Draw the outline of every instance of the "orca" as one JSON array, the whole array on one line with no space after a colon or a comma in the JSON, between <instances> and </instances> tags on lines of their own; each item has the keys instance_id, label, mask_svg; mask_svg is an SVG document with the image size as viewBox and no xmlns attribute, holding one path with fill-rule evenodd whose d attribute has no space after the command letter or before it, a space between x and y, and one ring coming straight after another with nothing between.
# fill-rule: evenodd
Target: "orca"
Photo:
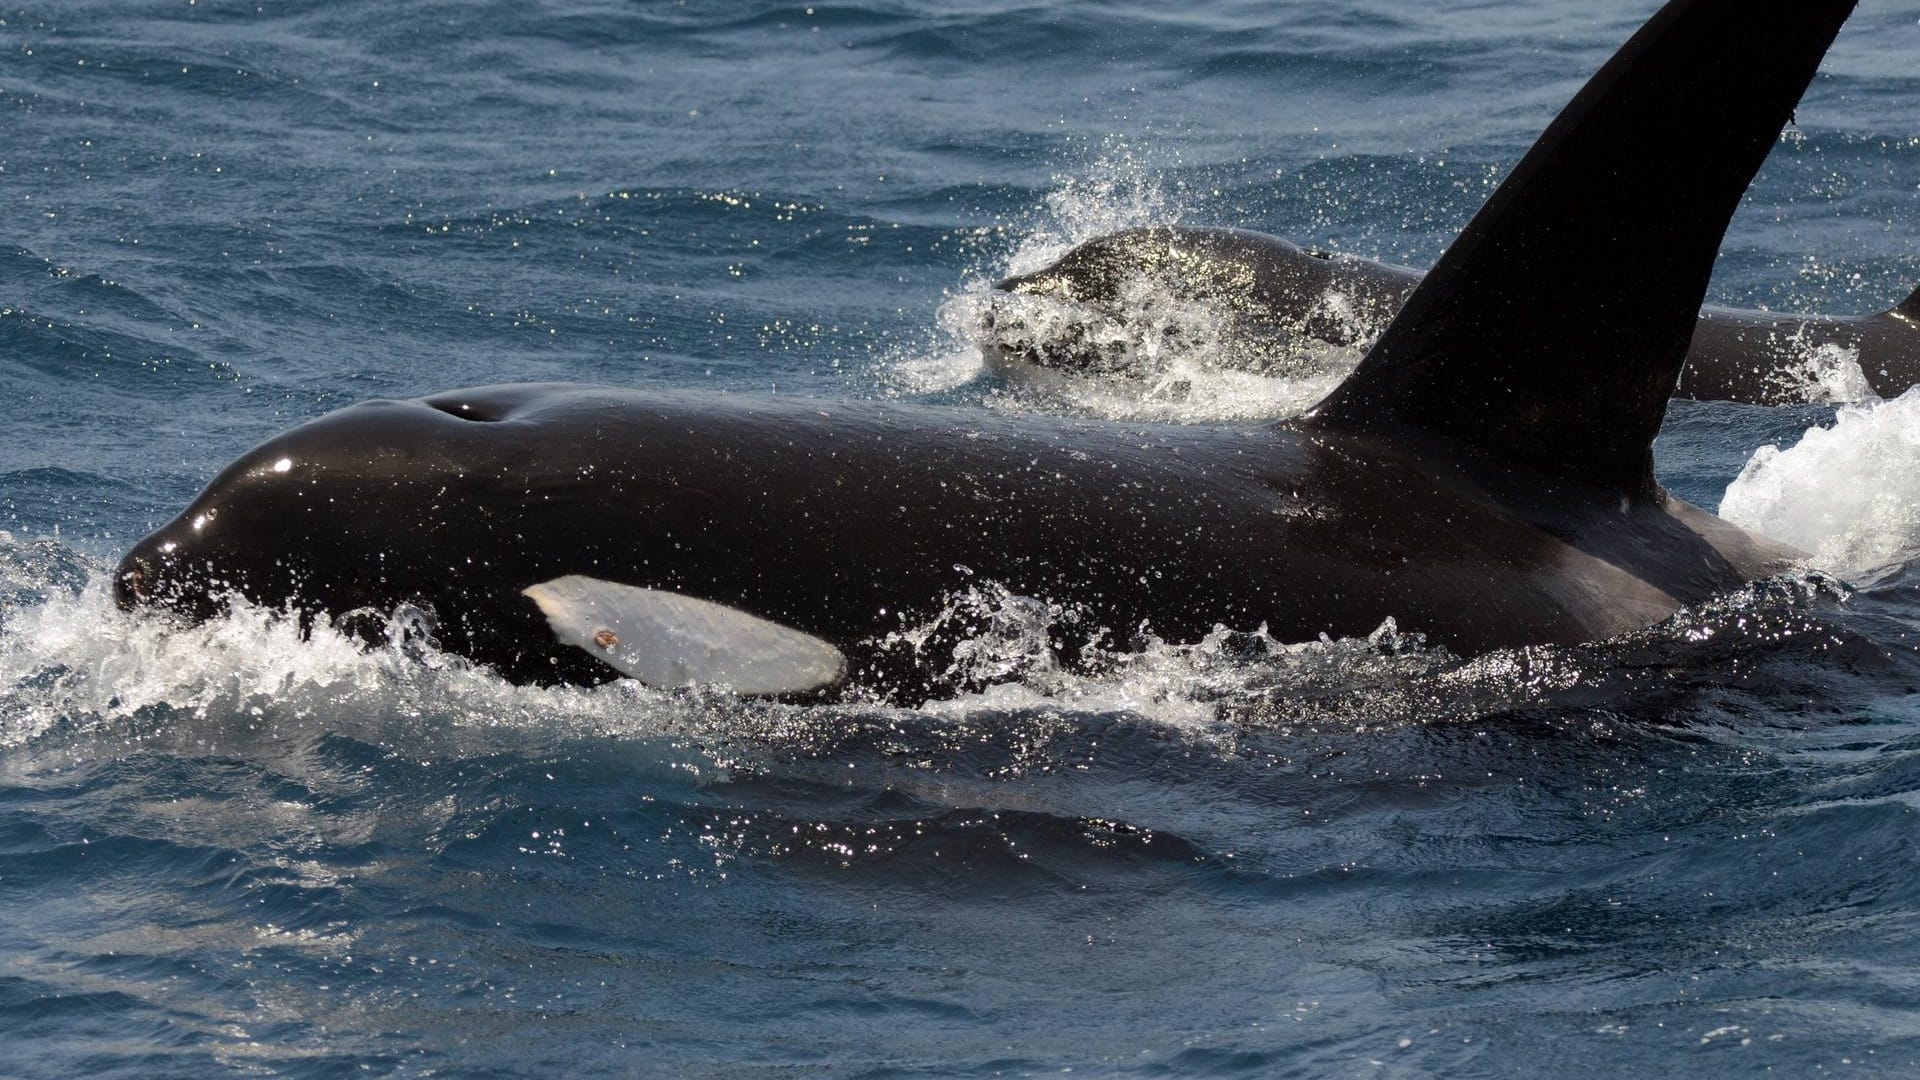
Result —
<instances>
[{"instance_id":1,"label":"orca","mask_svg":"<svg viewBox=\"0 0 1920 1080\"><path fill-rule=\"evenodd\" d=\"M983 580L1055 604L1087 632L1193 640L1222 624L1295 640L1368 634L1389 619L1459 653L1615 636L1789 566L1798 554L1671 497L1653 479L1651 445L1685 353L1723 229L1855 0L1671 0L1584 87L1416 289L1358 369L1307 416L1268 426L1148 426L881 402L834 402L556 384L496 386L349 406L268 440L222 471L182 513L131 549L114 575L118 602L208 619L239 597L378 636L394 610L430 611L433 640L516 681L595 682L626 674L652 684L721 683L748 694L926 697L953 678L913 632L960 591Z\"/></svg>"},{"instance_id":2,"label":"orca","mask_svg":"<svg viewBox=\"0 0 1920 1080\"><path fill-rule=\"evenodd\" d=\"M1038 298L1073 316L1040 329L1020 302L996 299L983 311L983 351L989 370L1018 379L1038 373L1146 379L1153 375L1120 337L1090 333L1090 327L1112 327L1127 319L1127 289L1138 283L1177 299L1201 303L1209 314L1225 319L1232 348L1209 355L1215 366L1264 374L1289 375L1302 345L1363 346L1385 328L1423 278L1418 269L1301 247L1278 236L1237 228L1160 225L1125 230L1088 240L1043 269L1002 279L994 288L1010 298ZM1866 317L1793 314L1703 306L1675 396L1768 405L1805 403L1813 390L1830 397L1837 388L1816 382L1809 367L1831 356L1856 361L1864 378L1854 389L1892 399L1920 382L1920 289L1892 308Z\"/></svg>"}]
</instances>

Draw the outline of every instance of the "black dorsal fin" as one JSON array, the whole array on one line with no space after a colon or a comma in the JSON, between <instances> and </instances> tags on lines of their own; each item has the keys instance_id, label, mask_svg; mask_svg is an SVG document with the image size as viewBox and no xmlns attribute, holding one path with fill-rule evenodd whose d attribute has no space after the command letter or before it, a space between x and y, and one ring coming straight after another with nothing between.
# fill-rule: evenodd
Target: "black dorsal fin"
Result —
<instances>
[{"instance_id":1,"label":"black dorsal fin","mask_svg":"<svg viewBox=\"0 0 1920 1080\"><path fill-rule=\"evenodd\" d=\"M1920 288L1916 288L1914 292L1910 294L1902 301L1891 309L1895 313L1899 314L1909 319L1920 320Z\"/></svg>"},{"instance_id":2,"label":"black dorsal fin","mask_svg":"<svg viewBox=\"0 0 1920 1080\"><path fill-rule=\"evenodd\" d=\"M1620 49L1560 114L1445 253L1354 373L1311 413L1304 424L1354 430L1417 429L1638 498L1656 496L1651 446L1678 377L1726 226L1855 0L1672 0Z\"/></svg>"}]
</instances>

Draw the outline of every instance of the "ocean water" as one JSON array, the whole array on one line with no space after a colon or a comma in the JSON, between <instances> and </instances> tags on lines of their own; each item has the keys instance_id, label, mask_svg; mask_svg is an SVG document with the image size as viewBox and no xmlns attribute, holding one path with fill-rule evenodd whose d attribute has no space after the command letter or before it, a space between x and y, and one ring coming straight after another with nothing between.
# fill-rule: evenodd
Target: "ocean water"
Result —
<instances>
[{"instance_id":1,"label":"ocean water","mask_svg":"<svg viewBox=\"0 0 1920 1080\"><path fill-rule=\"evenodd\" d=\"M1065 668L1047 650L1047 605L982 583L947 614L974 631L953 658L979 690L926 705L791 706L618 683L590 690L519 688L434 652L362 649L254 609L188 632L116 612L105 583L117 555L255 441L344 403L497 381L560 380L1105 414L1144 424L1276 416L1311 400L1312 386L1189 366L1165 386L1032 395L982 375L978 315L992 281L1111 228L1161 221L1244 226L1407 265L1428 265L1563 101L1655 4L1294 2L487 0L15 0L0 11L0 1076L1373 1076L1916 1075L1920 1044L1920 399L1780 409L1677 402L1656 452L1670 488L1813 552L1806 573L1752 587L1616 641L1455 657L1392 625L1364 640L1284 642L1250 626L1116 651L1095 675ZM1856 314L1888 307L1920 279L1920 3L1864 0L1731 229L1711 297L1725 304Z\"/></svg>"}]
</instances>

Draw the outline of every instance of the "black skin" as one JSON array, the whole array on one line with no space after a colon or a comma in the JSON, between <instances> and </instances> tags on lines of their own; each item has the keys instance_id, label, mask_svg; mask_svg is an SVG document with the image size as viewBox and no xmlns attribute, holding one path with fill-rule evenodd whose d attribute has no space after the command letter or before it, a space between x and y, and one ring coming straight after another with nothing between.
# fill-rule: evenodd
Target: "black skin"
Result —
<instances>
[{"instance_id":1,"label":"black skin","mask_svg":"<svg viewBox=\"0 0 1920 1080\"><path fill-rule=\"evenodd\" d=\"M185 512L134 547L116 573L121 606L164 605L195 619L217 614L228 595L334 617L371 638L398 604L421 604L437 615L439 644L523 682L598 682L615 673L582 650L559 644L522 588L569 573L675 591L730 605L831 641L849 655L849 688L907 702L946 690L944 657L923 657L881 639L938 612L953 592L984 580L1077 607L1123 643L1144 624L1168 640L1193 641L1221 623L1293 640L1368 634L1389 617L1462 654L1526 643L1587 641L1622 632L1781 568L1793 553L1670 498L1634 503L1443 445L1278 427L1141 427L879 404L639 393L611 388L524 384L349 406L270 440L229 466Z\"/></svg>"},{"instance_id":2,"label":"black skin","mask_svg":"<svg viewBox=\"0 0 1920 1080\"><path fill-rule=\"evenodd\" d=\"M1250 369L1260 370L1270 353L1263 345L1302 337L1336 346L1365 345L1388 324L1423 277L1418 270L1356 257L1304 249L1282 238L1249 230L1155 225L1088 240L1042 271L1006 278L996 288L1085 305L1117 318L1120 287L1134 276L1150 276L1181 297L1204 302L1229 315L1245 348L1236 356ZM1804 403L1804 381L1792 378L1789 367L1809 349L1829 344L1856 351L1870 388L1881 397L1895 397L1920 382L1920 296L1892 310L1858 317L1785 314L1710 307L1702 309L1675 396L1770 405ZM1070 373L1125 374L1097 346L1068 337L1035 342L1018 338L996 342L990 360L1005 371L1033 365ZM1336 313L1323 301L1332 292L1348 299L1347 314ZM988 310L989 325L1005 314Z\"/></svg>"}]
</instances>

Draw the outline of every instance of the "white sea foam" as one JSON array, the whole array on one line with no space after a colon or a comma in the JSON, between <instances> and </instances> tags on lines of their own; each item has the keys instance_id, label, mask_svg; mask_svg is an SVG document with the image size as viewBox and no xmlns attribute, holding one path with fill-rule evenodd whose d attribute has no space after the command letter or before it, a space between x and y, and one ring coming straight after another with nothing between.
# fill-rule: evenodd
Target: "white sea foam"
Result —
<instances>
[{"instance_id":1,"label":"white sea foam","mask_svg":"<svg viewBox=\"0 0 1920 1080\"><path fill-rule=\"evenodd\" d=\"M1274 638L1263 626L1247 633L1219 626L1195 643L1173 643L1143 631L1127 648L1105 652L1087 669L1057 665L1026 669L1018 680L994 684L924 707L936 715L966 715L982 711L1063 710L1085 713L1124 713L1193 735L1226 734L1250 722L1258 726L1326 724L1346 728L1425 722L1454 718L1456 712L1432 692L1456 662L1445 650L1430 648L1416 635L1402 635L1389 619L1369 637L1287 643Z\"/></svg>"},{"instance_id":2,"label":"white sea foam","mask_svg":"<svg viewBox=\"0 0 1920 1080\"><path fill-rule=\"evenodd\" d=\"M1816 566L1853 581L1873 577L1875 571L1920 555L1920 389L1893 400L1841 407L1832 426L1811 428L1793 447L1760 446L1724 494L1719 513L1729 521L1807 550Z\"/></svg>"},{"instance_id":3,"label":"white sea foam","mask_svg":"<svg viewBox=\"0 0 1920 1080\"><path fill-rule=\"evenodd\" d=\"M992 581L977 582L951 596L941 610L882 644L914 650L929 672L960 691L914 709L864 703L823 708L744 700L719 691L662 691L626 679L595 688L517 686L426 643L419 614L402 609L388 624L385 644L371 648L323 622L306 633L281 613L238 602L229 615L192 627L115 608L100 566L86 580L73 580L73 558L54 558L22 579L18 544L0 562L5 600L0 638L0 749L63 732L106 740L187 739L209 745L347 733L424 758L492 753L500 743L577 737L667 740L680 748L648 756L683 780L724 775L757 748L834 743L838 731L872 713L917 739L986 722L997 730L1035 716L1071 724L1075 716L1119 713L1202 740L1228 739L1249 727L1343 729L1472 720L1487 713L1536 705L1605 676L1606 650L1507 649L1466 662L1387 621L1367 637L1286 642L1265 630L1217 627L1196 641L1168 641L1145 627L1098 627L1082 610L1017 594ZM1707 610L1645 634L1679 643L1709 639L1721 616Z\"/></svg>"},{"instance_id":4,"label":"white sea foam","mask_svg":"<svg viewBox=\"0 0 1920 1080\"><path fill-rule=\"evenodd\" d=\"M654 690L626 679L597 688L517 686L423 642L418 613L401 610L389 622L386 644L371 648L323 622L304 633L292 617L238 601L229 614L194 627L116 609L100 566L85 581L21 580L17 559L2 583L10 591L0 643L0 748L23 745L55 731L117 740L180 736L215 743L271 734L297 739L322 732L355 733L378 743L401 739L419 756L484 752L488 739L592 737L692 739L706 746L821 722L832 710L745 701L720 692ZM1346 724L1424 717L1434 709L1432 678L1455 661L1386 625L1369 638L1285 644L1260 629L1242 633L1221 627L1195 643L1171 643L1141 628L1126 628L1121 643L1089 626L1083 613L983 582L958 592L931 618L896 635L896 644L925 649L928 669L969 690L944 701L893 713L929 731L974 717L1032 710L1053 714L1122 712L1187 733L1213 732L1239 712ZM691 752L675 768L713 769L719 759ZM1087 644L1069 651L1061 642L1077 635Z\"/></svg>"},{"instance_id":5,"label":"white sea foam","mask_svg":"<svg viewBox=\"0 0 1920 1080\"><path fill-rule=\"evenodd\" d=\"M230 614L190 628L148 613L118 611L107 588L108 575L97 569L83 585L68 587L7 577L9 600L0 640L0 747L19 745L56 729L95 729L133 735L169 725L209 723L209 733L237 724L324 730L362 728L375 733L428 716L453 727L533 730L576 734L671 735L684 727L686 695L652 690L627 681L596 689L521 687L420 642L417 613L397 612L389 626L388 645L372 649L323 622L304 635L295 619L254 605L236 602Z\"/></svg>"},{"instance_id":6,"label":"white sea foam","mask_svg":"<svg viewBox=\"0 0 1920 1080\"><path fill-rule=\"evenodd\" d=\"M951 720L1029 712L1093 714L1122 713L1193 737L1228 738L1250 726L1354 729L1467 720L1493 710L1540 704L1546 695L1578 683L1586 671L1577 659L1552 653L1513 651L1463 664L1447 650L1427 645L1421 634L1402 632L1391 617L1366 637L1285 642L1263 626L1243 631L1219 625L1195 642L1170 642L1145 627L1095 629L1084 611L1017 595L997 583L983 582L956 593L938 614L897 636L922 647L958 626L967 631L947 656L933 657L935 667L946 664L944 676L972 688L914 711ZM1064 649L1061 642L1078 638L1086 644Z\"/></svg>"}]
</instances>

